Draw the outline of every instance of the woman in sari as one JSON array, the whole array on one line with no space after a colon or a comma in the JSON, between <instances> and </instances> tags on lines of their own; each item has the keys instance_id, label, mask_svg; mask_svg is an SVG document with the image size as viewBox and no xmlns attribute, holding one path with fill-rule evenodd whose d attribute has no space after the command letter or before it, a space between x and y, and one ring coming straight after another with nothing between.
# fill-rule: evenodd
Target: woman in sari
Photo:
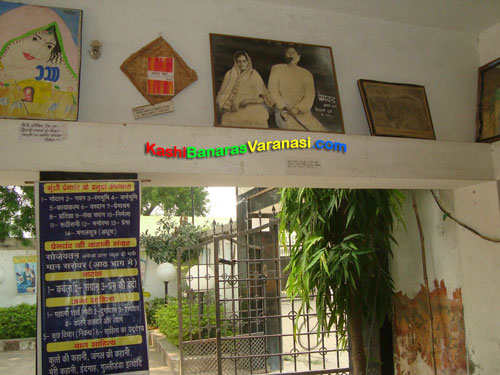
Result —
<instances>
[{"instance_id":1,"label":"woman in sari","mask_svg":"<svg viewBox=\"0 0 500 375\"><path fill-rule=\"evenodd\" d=\"M267 128L268 124L269 113L264 104L272 107L272 101L263 81L258 72L252 68L252 63L250 57L246 52L239 51L235 53L233 58L234 62L233 68L226 73L216 99L217 107L221 116L221 126L239 126L244 127Z\"/></svg>"}]
</instances>

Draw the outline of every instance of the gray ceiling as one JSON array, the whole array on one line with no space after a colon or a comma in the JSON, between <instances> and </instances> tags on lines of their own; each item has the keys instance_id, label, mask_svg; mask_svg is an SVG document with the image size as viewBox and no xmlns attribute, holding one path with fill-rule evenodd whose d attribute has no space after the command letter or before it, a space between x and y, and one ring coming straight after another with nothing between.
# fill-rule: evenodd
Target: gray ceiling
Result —
<instances>
[{"instance_id":1,"label":"gray ceiling","mask_svg":"<svg viewBox=\"0 0 500 375\"><path fill-rule=\"evenodd\" d=\"M307 8L378 19L428 27L433 27L448 30L479 34L494 25L500 22L500 0L252 0L252 1Z\"/></svg>"}]
</instances>

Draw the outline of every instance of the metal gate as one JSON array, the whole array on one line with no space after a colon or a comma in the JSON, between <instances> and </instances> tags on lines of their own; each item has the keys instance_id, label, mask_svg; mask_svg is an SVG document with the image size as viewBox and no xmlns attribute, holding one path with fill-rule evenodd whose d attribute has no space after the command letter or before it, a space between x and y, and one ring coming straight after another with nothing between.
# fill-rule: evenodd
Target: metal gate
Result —
<instances>
[{"instance_id":1,"label":"metal gate","mask_svg":"<svg viewBox=\"0 0 500 375\"><path fill-rule=\"evenodd\" d=\"M179 344L181 355L181 375L202 374L261 374L268 373L291 374L349 374L348 350L339 348L339 334L335 331L318 333L316 314L314 310L305 311L298 316L299 300L290 300L285 293L286 280L285 267L288 263L287 248L281 248L278 244L278 220L272 215L266 218L259 218L259 227L237 232L232 222L224 226L214 226L207 240L189 248L179 249L177 256L178 267ZM295 335L293 329L295 324L297 328Z\"/></svg>"}]
</instances>

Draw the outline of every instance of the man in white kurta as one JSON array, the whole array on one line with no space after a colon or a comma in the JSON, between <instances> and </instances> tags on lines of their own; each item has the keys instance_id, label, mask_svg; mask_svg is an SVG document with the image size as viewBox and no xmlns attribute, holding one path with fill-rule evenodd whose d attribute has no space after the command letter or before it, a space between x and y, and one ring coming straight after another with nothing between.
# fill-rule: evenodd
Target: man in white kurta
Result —
<instances>
[{"instance_id":1,"label":"man in white kurta","mask_svg":"<svg viewBox=\"0 0 500 375\"><path fill-rule=\"evenodd\" d=\"M276 122L277 126L282 129L306 130L317 131L327 131L324 127L312 114L310 110L313 105L315 97L314 81L311 73L307 70L297 65L300 59L300 55L295 48L289 47L285 53L287 64L277 64L272 67L268 84L268 89L272 98L275 101L277 110L275 114Z\"/></svg>"}]
</instances>

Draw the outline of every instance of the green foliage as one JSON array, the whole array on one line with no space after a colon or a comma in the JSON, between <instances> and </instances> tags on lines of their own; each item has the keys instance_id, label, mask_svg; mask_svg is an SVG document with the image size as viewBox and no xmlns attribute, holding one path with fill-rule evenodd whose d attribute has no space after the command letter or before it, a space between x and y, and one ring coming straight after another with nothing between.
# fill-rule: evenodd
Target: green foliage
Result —
<instances>
[{"instance_id":1,"label":"green foliage","mask_svg":"<svg viewBox=\"0 0 500 375\"><path fill-rule=\"evenodd\" d=\"M0 186L0 241L4 241L8 237L12 237L20 239L24 239L24 233L33 235L35 232L34 194L34 187Z\"/></svg>"},{"instance_id":2,"label":"green foliage","mask_svg":"<svg viewBox=\"0 0 500 375\"><path fill-rule=\"evenodd\" d=\"M141 214L149 217L153 211L157 207L164 212L173 210L173 215L178 216L191 216L192 212L191 187L144 187L141 191ZM208 193L206 189L201 187L193 187L193 200L194 211L195 215L201 216L205 215L208 211L207 207L208 201L207 197Z\"/></svg>"},{"instance_id":3,"label":"green foliage","mask_svg":"<svg viewBox=\"0 0 500 375\"><path fill-rule=\"evenodd\" d=\"M396 190L372 190L288 188L281 190L281 213L280 240L286 244L288 232L295 234L295 243L291 249L290 273L287 286L287 293L292 297L301 297L302 303L299 313L310 306L310 294L316 294L316 310L318 317L318 330L329 329L334 325L343 332L347 329L345 317L350 315L354 309L359 309L367 323L372 321L383 322L385 317L391 315L392 311L393 280L388 272L388 257L392 255L390 245L394 240L392 232L395 221L401 221L400 210L403 199L402 193Z\"/></svg>"},{"instance_id":4,"label":"green foliage","mask_svg":"<svg viewBox=\"0 0 500 375\"><path fill-rule=\"evenodd\" d=\"M183 341L206 339L216 337L216 310L215 305L212 300L200 316L199 312L199 306L197 303L189 304L187 300L182 300ZM159 308L156 313L156 319L160 332L165 335L170 342L177 346L179 345L179 327L178 300L169 296L169 303ZM232 335L232 331L227 324L221 327L221 335L224 336ZM223 309L221 308L220 313L223 317Z\"/></svg>"},{"instance_id":5,"label":"green foliage","mask_svg":"<svg viewBox=\"0 0 500 375\"><path fill-rule=\"evenodd\" d=\"M158 328L158 324L156 320L156 316L157 312L161 307L165 306L165 299L163 298L155 298L150 301L146 303L146 314L148 326L150 328Z\"/></svg>"},{"instance_id":6,"label":"green foliage","mask_svg":"<svg viewBox=\"0 0 500 375\"><path fill-rule=\"evenodd\" d=\"M154 235L149 234L147 230L141 236L141 245L145 247L146 254L158 264L165 262L177 263L177 249L181 247L190 246L198 243L203 232L203 228L193 225L186 219L182 217L178 225L172 218L172 210L158 221L159 226ZM189 252L183 252L183 261L189 260L188 257L192 259L197 258L200 249Z\"/></svg>"},{"instance_id":7,"label":"green foliage","mask_svg":"<svg viewBox=\"0 0 500 375\"><path fill-rule=\"evenodd\" d=\"M0 242L9 237L23 239L25 233L35 235L34 187L4 186L0 186ZM153 210L158 207L165 212L172 211L175 216L191 216L192 212L191 205L191 187L144 187L141 192L141 215L150 215ZM205 215L208 211L208 193L206 189L201 187L193 187L194 214L200 216Z\"/></svg>"},{"instance_id":8,"label":"green foliage","mask_svg":"<svg viewBox=\"0 0 500 375\"><path fill-rule=\"evenodd\" d=\"M24 303L22 304L5 308L0 308L0 339L29 338L36 336L36 305L31 305Z\"/></svg>"}]
</instances>

